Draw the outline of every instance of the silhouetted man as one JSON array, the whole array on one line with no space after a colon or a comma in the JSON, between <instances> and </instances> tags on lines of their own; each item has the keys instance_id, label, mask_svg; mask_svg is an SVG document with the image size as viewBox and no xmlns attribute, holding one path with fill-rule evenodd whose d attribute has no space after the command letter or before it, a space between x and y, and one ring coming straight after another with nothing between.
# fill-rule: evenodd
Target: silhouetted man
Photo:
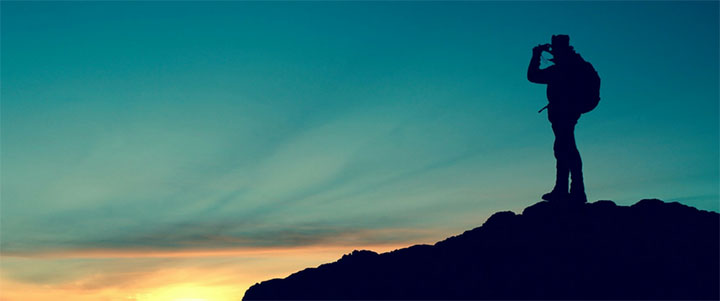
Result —
<instances>
[{"instance_id":1,"label":"silhouetted man","mask_svg":"<svg viewBox=\"0 0 720 301\"><path fill-rule=\"evenodd\" d=\"M583 64L587 64L574 50L569 44L569 35L552 35L551 44L539 45L533 48L533 53L527 73L528 80L534 83L547 84L548 112L548 118L552 125L552 129L555 135L554 150L556 161L556 183L552 191L543 195L542 199L550 201L563 201L568 200L572 202L583 203L588 202L584 189L581 158L575 142L574 131L575 126L581 114L578 105L577 95L581 95L576 72ZM540 58L543 51L551 52L553 65L544 69L540 69ZM572 183L568 194L568 184L571 175Z\"/></svg>"}]
</instances>

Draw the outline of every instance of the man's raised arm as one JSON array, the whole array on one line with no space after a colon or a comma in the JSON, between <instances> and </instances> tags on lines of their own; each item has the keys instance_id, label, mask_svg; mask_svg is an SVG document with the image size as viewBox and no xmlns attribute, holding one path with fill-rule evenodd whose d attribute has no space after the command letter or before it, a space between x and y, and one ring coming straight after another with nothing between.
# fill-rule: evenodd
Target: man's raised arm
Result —
<instances>
[{"instance_id":1,"label":"man's raised arm","mask_svg":"<svg viewBox=\"0 0 720 301\"><path fill-rule=\"evenodd\" d=\"M547 45L539 45L534 47L532 57L528 68L527 77L530 82L543 84L547 84L549 81L548 69L540 69L540 60L541 54L544 49Z\"/></svg>"}]
</instances>

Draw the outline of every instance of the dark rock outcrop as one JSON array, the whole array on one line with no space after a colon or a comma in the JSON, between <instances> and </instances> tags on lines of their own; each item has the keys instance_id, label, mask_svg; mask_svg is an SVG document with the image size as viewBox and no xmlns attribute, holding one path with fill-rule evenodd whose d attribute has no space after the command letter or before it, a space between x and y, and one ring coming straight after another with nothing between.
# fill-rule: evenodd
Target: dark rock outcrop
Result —
<instances>
[{"instance_id":1,"label":"dark rock outcrop","mask_svg":"<svg viewBox=\"0 0 720 301\"><path fill-rule=\"evenodd\" d=\"M382 254L366 251L354 251L335 262L297 272L284 279L275 279L256 284L245 293L244 300L279 299L545 299L720 299L720 221L718 213L703 211L677 203L665 203L659 200L643 200L632 206L616 206L612 201L602 201L571 207L541 202L526 208L520 216L510 212L497 212L480 227L432 245L418 245Z\"/></svg>"}]
</instances>

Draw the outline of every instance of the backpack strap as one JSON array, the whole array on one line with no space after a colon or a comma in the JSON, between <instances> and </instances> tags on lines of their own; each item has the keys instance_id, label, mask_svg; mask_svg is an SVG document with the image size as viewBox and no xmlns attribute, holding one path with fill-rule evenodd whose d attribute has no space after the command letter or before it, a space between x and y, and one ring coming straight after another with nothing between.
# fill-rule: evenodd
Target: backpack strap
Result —
<instances>
[{"instance_id":1,"label":"backpack strap","mask_svg":"<svg viewBox=\"0 0 720 301\"><path fill-rule=\"evenodd\" d=\"M543 108L538 111L538 113L542 113L541 112L549 107L549 104L543 107Z\"/></svg>"}]
</instances>

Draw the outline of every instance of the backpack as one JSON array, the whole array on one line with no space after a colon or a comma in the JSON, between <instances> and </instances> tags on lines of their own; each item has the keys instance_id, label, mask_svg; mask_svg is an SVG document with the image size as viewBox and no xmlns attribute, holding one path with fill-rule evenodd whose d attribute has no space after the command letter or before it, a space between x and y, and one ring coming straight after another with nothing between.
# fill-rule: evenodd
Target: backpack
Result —
<instances>
[{"instance_id":1,"label":"backpack","mask_svg":"<svg viewBox=\"0 0 720 301\"><path fill-rule=\"evenodd\" d=\"M577 107L576 108L578 112L583 114L592 111L598 104L600 100L600 77L592 65L588 62L581 59L582 61L579 65L576 76L578 89L576 89L578 95L574 95L577 102Z\"/></svg>"}]
</instances>

